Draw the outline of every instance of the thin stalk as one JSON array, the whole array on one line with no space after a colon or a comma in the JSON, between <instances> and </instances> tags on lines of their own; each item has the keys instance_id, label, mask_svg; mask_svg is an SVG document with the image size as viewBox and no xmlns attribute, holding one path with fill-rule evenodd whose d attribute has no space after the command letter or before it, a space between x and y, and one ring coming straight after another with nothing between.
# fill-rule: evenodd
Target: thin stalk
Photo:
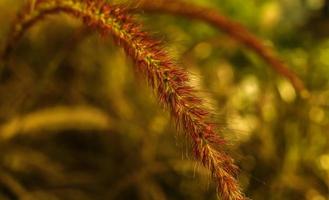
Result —
<instances>
[{"instance_id":1,"label":"thin stalk","mask_svg":"<svg viewBox=\"0 0 329 200\"><path fill-rule=\"evenodd\" d=\"M303 97L309 97L309 92L305 87L303 82L287 65L283 60L279 58L273 49L265 45L263 41L253 34L245 27L241 24L223 15L217 10L196 5L192 3L179 0L136 0L135 5L131 6L135 9L132 10L138 11L142 10L146 12L159 13L167 13L181 16L186 17L189 19L193 19L200 20L209 24L226 33L231 37L241 43L261 57L270 67L279 74L287 79L299 93Z\"/></svg>"}]
</instances>

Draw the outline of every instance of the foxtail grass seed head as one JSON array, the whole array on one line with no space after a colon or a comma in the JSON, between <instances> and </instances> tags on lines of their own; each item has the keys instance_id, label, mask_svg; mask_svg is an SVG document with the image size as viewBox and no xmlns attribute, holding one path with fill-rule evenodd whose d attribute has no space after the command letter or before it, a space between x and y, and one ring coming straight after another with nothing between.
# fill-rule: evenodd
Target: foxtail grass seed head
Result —
<instances>
[{"instance_id":1,"label":"foxtail grass seed head","mask_svg":"<svg viewBox=\"0 0 329 200\"><path fill-rule=\"evenodd\" d=\"M198 92L195 88L191 86L190 79L188 72L179 67L164 49L160 42L150 37L148 33L143 30L139 22L135 21L127 12L125 6L121 5L112 5L100 0L38 0L34 2L33 9L25 9L19 19L23 22L21 28L27 27L33 25L33 22L26 23L29 19L37 15L41 18L47 14L63 12L74 16L83 20L84 24L99 30L103 36L112 35L117 45L123 48L128 56L133 60L136 71L146 79L150 87L155 91L159 103L168 110L169 110L178 127L183 130L187 138L191 141L195 158L211 171L213 177L217 182L217 188L219 196L224 200L241 200L246 199L243 194L236 179L238 169L233 160L223 149L225 148L225 142L216 132L216 124L211 121L212 114L204 104L204 100L198 97ZM15 28L19 30L20 25Z\"/></svg>"}]
</instances>

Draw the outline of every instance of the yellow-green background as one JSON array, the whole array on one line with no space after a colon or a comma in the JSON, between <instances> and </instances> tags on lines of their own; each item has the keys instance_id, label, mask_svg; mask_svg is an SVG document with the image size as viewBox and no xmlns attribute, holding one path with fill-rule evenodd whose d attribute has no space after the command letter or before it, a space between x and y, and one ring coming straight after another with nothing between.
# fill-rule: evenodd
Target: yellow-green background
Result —
<instances>
[{"instance_id":1,"label":"yellow-green background","mask_svg":"<svg viewBox=\"0 0 329 200\"><path fill-rule=\"evenodd\" d=\"M147 84L135 74L131 62L120 48L115 47L111 38L102 38L98 33L85 31L80 21L61 14L48 17L28 31L18 43L10 58L0 84L0 200L63 200L105 200L109 199L128 200L216 200L216 189L206 170L196 163L190 153L190 146L183 134L177 132L168 112L159 106ZM225 34L204 23L175 16L142 14L137 17L144 23L145 29L163 41L171 54L178 59L180 64L195 76L193 82L203 91L218 114L216 118L229 144L229 151L241 169L239 180L247 196L255 200L329 200L329 3L324 0L195 0L191 2L210 7L242 23L271 46L275 47L278 53L301 78L311 93L311 98L301 99L290 83L275 72L254 53ZM24 0L0 0L0 48L5 44L10 25Z\"/></svg>"}]
</instances>

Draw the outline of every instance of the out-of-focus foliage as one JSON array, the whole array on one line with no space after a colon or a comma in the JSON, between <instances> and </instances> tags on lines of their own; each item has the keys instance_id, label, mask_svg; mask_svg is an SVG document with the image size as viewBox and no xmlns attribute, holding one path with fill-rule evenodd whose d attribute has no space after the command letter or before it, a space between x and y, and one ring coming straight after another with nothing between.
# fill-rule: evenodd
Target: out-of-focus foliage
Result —
<instances>
[{"instance_id":1,"label":"out-of-focus foliage","mask_svg":"<svg viewBox=\"0 0 329 200\"><path fill-rule=\"evenodd\" d=\"M111 40L83 28L80 22L64 15L48 16L29 31L18 44L2 74L0 88L0 200L21 199L45 200L138 199L144 200L187 199L191 200L216 199L216 192L206 171L194 162L188 152L189 146L175 128L167 113L158 106L150 90L135 75L130 62L120 49L116 48ZM217 121L222 124L225 136L229 142L232 154L241 168L240 181L248 196L256 200L294 200L329 200L329 4L323 0L195 0L198 4L213 7L246 25L255 34L267 39L268 45L275 46L281 56L302 79L312 94L308 99L301 99L288 81L276 74L257 55L222 33L204 23L167 15L143 14L139 16L148 30L153 30L155 36L163 39L171 52L187 70L201 78L194 81L210 94L213 105L219 114ZM23 1L19 0L0 0L0 45L4 45L10 25Z\"/></svg>"}]
</instances>

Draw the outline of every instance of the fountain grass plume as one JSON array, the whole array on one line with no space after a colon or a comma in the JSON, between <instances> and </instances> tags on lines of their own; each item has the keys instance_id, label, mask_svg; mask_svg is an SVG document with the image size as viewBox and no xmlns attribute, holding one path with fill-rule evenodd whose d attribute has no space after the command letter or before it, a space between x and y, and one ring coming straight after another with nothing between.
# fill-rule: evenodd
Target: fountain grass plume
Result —
<instances>
[{"instance_id":1,"label":"fountain grass plume","mask_svg":"<svg viewBox=\"0 0 329 200\"><path fill-rule=\"evenodd\" d=\"M66 13L75 17L82 19L85 24L100 31L103 36L112 35L116 44L124 49L127 56L133 60L136 71L144 77L157 96L159 103L169 111L177 126L183 130L186 136L192 142L193 153L195 157L202 165L210 170L213 178L217 181L217 188L219 196L224 200L242 200L246 199L241 190L237 180L238 167L234 163L233 159L225 152L225 141L216 131L216 124L211 121L212 114L204 104L204 100L198 97L198 91L191 86L188 72L179 67L164 49L162 43L150 37L148 33L142 30L142 26L129 15L125 6L121 5L111 5L102 0L38 0L34 2L33 8L26 6L21 13L18 21L23 22L19 25L15 25L13 31L17 30L17 38L21 30L32 26L36 20L52 13ZM34 17L35 20L30 21Z\"/></svg>"}]
</instances>

